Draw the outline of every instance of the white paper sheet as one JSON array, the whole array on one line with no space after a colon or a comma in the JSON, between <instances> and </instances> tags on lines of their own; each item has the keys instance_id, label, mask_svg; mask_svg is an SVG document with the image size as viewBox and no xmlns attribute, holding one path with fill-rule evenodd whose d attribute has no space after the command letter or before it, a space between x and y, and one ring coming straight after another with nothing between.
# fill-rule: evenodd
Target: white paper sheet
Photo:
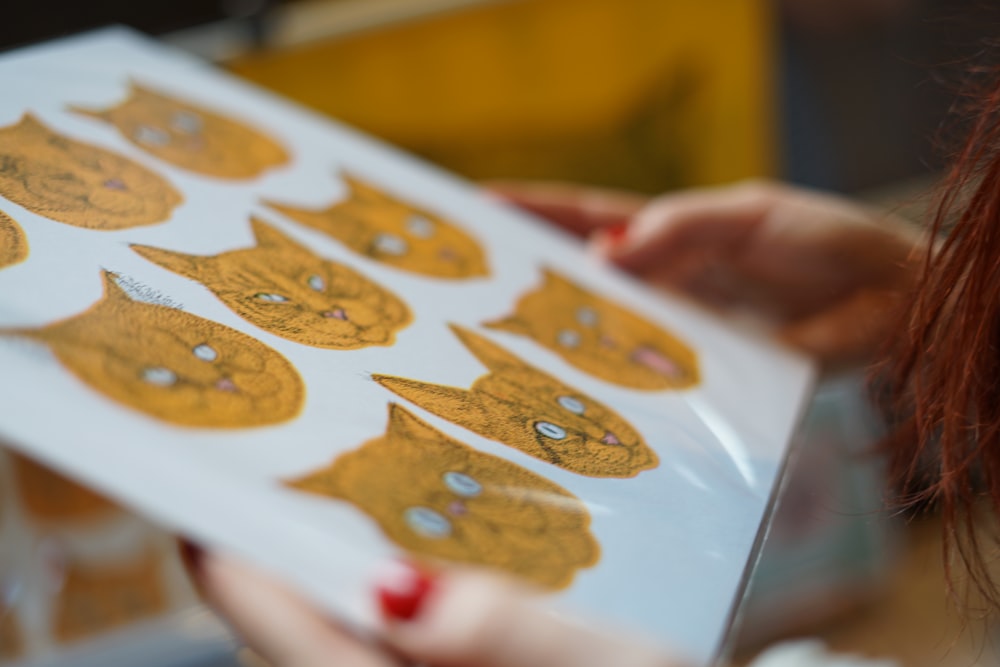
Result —
<instances>
[{"instance_id":1,"label":"white paper sheet","mask_svg":"<svg viewBox=\"0 0 1000 667\"><path fill-rule=\"evenodd\" d=\"M555 603L642 630L704 663L717 648L814 371L805 359L736 331L684 302L667 301L586 256L575 241L487 199L472 187L427 165L125 30L108 30L0 57L0 129L16 124L27 111L62 135L116 152L166 178L185 198L165 223L102 232L57 222L0 196L0 210L18 222L31 246L29 259L0 270L0 329L38 328L80 314L102 299L102 269L116 273L121 284L143 286L182 310L250 335L286 357L306 384L305 404L297 418L278 425L236 430L179 427L125 406L90 388L54 357L49 346L0 334L0 438L109 493L156 520L207 545L239 554L291 581L325 608L362 627L374 627L370 577L378 565L402 552L369 516L347 502L305 494L282 485L385 433L387 404L394 401L454 440L512 462L557 484L584 501L602 555L595 566L577 571L571 586L551 596ZM659 466L630 478L597 478L570 472L438 417L389 392L369 377L379 373L465 388L487 371L447 328L446 323L459 324L616 411L641 433L659 458ZM135 243L207 256L252 246L251 214L323 257L351 267L399 295L416 316L391 345L346 351L312 348L262 330L236 314L203 285L151 263L128 248ZM511 312L519 298L539 285L544 266L662 326L697 350L701 382L684 390L641 391L611 384L575 367L530 338L481 326ZM261 205L263 199L319 209L347 196L344 170L454 222L484 246L493 275L464 281L418 276L358 255L343 244ZM151 155L125 139L113 125L70 112L66 107L111 108L127 97L130 80L244 122L282 143L293 159L254 178L236 181L200 176Z\"/></svg>"}]
</instances>

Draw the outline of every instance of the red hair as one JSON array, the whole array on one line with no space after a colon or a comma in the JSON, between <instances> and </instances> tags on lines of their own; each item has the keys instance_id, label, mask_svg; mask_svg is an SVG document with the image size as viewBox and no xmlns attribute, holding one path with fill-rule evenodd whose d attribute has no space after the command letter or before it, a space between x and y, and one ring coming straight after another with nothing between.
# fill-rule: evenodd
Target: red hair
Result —
<instances>
[{"instance_id":1,"label":"red hair","mask_svg":"<svg viewBox=\"0 0 1000 667\"><path fill-rule=\"evenodd\" d=\"M881 386L888 386L894 415L898 422L888 444L890 477L900 491L899 501L908 508L933 503L943 511L947 555L958 555L967 568L972 583L996 610L1000 610L1000 583L991 579L982 547L982 535L975 531L972 514L985 500L1000 517L1000 84L1000 71L989 72L993 85L978 87L972 124L947 176L930 221L931 241L928 246L924 269L886 363L876 370Z\"/></svg>"}]
</instances>

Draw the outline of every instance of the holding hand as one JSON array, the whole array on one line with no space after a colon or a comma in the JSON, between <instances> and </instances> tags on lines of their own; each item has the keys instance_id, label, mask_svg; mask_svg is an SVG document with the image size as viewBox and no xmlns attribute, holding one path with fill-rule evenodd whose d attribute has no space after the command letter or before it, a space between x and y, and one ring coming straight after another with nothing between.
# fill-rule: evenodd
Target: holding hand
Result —
<instances>
[{"instance_id":1,"label":"holding hand","mask_svg":"<svg viewBox=\"0 0 1000 667\"><path fill-rule=\"evenodd\" d=\"M595 251L653 285L681 291L710 306L726 310L753 314L771 323L780 337L831 367L868 361L897 322L896 304L914 284L924 259L918 236L901 222L841 198L774 184L750 183L720 188L687 191L651 199L623 193L562 185L505 183L493 186L494 193L579 235L591 238Z\"/></svg>"}]
</instances>

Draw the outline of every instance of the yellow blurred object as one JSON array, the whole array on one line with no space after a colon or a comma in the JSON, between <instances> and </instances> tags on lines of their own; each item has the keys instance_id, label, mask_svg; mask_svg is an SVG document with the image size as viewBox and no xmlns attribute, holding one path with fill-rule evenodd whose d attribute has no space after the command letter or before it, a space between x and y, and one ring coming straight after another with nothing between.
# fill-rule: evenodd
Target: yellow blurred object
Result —
<instances>
[{"instance_id":1,"label":"yellow blurred object","mask_svg":"<svg viewBox=\"0 0 1000 667\"><path fill-rule=\"evenodd\" d=\"M770 3L758 0L510 0L452 11L331 40L246 56L228 64L234 72L472 178L557 178L651 191L775 174L773 64Z\"/></svg>"}]
</instances>

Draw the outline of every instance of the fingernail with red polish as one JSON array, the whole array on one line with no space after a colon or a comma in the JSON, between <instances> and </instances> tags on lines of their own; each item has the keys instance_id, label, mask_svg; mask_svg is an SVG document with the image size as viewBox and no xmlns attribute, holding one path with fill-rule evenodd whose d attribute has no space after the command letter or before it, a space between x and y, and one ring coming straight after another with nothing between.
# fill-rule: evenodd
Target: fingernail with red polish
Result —
<instances>
[{"instance_id":1,"label":"fingernail with red polish","mask_svg":"<svg viewBox=\"0 0 1000 667\"><path fill-rule=\"evenodd\" d=\"M613 244L617 244L624 240L628 230L628 223L622 222L610 226L605 229L605 233L608 240Z\"/></svg>"},{"instance_id":2,"label":"fingernail with red polish","mask_svg":"<svg viewBox=\"0 0 1000 667\"><path fill-rule=\"evenodd\" d=\"M381 611L385 618L391 621L410 621L415 619L420 613L428 596L435 586L435 577L430 573L408 562L394 562L381 573L376 584L376 594Z\"/></svg>"}]
</instances>

